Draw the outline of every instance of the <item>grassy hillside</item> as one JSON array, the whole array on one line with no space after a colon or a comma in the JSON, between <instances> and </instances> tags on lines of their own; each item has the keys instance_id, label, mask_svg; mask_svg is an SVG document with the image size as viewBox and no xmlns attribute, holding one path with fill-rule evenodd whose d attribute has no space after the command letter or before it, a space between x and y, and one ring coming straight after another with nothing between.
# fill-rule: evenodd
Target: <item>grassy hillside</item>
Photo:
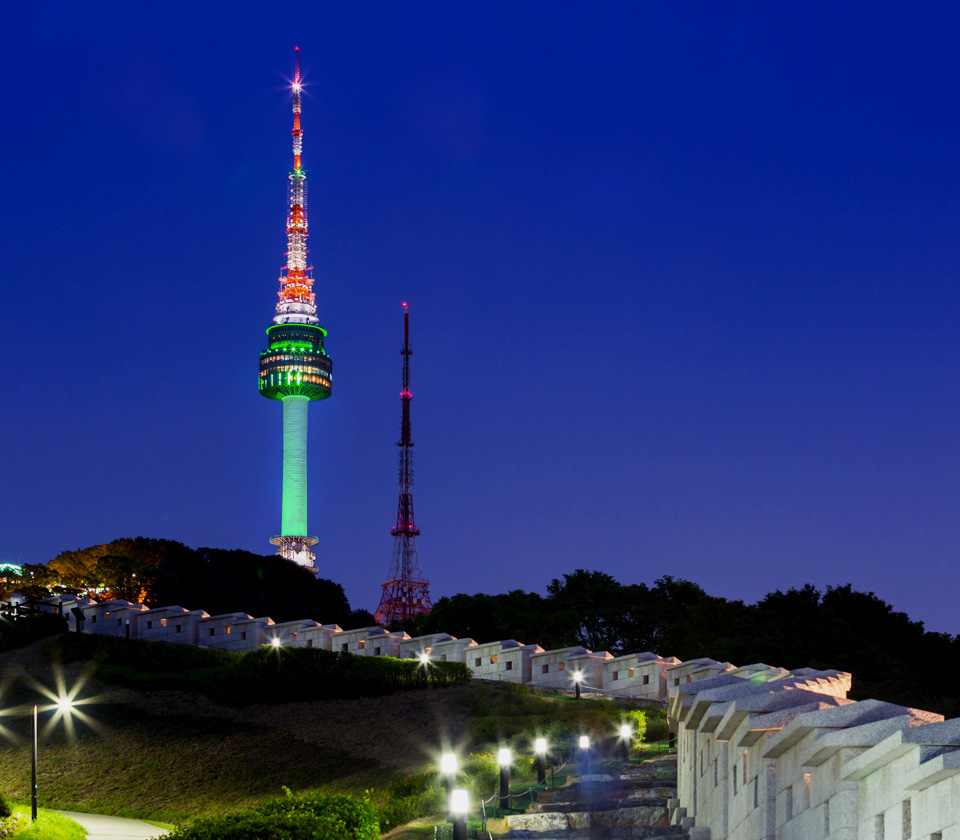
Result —
<instances>
[{"instance_id":1,"label":"grassy hillside","mask_svg":"<svg viewBox=\"0 0 960 840\"><path fill-rule=\"evenodd\" d=\"M52 666L43 647L62 649L62 641L53 640L0 654L0 710L27 706L42 699L35 684L54 688L59 678L67 688L87 678L77 698L95 700L80 706L88 722L78 721L72 739L61 722L42 739L40 751L39 797L41 806L178 822L250 806L280 793L282 788L354 793L370 790L380 801L413 794L430 797L437 780L426 766L451 746L463 754L504 738L523 739L528 728L557 736L586 728L600 735L610 730L618 711L613 704L543 699L523 690L499 690L477 685L403 691L385 696L247 705L222 705L206 693L197 693L196 681L173 681L191 691L154 690L163 682L130 680L130 663L120 666L124 684L117 684L118 667L107 662L77 661ZM0 755L0 789L14 800L29 800L29 716L0 717ZM195 673L197 651L156 644L156 657L184 657L184 669ZM261 696L269 695L270 682L256 686ZM41 713L41 728L53 715ZM175 661L163 665L175 674Z\"/></svg>"},{"instance_id":2,"label":"grassy hillside","mask_svg":"<svg viewBox=\"0 0 960 840\"><path fill-rule=\"evenodd\" d=\"M284 785L294 789L321 787L354 792L412 772L430 759L443 741L458 743L466 739L469 717L460 700L465 688L412 691L379 698L292 703L229 708L196 694L162 691L142 691L105 685L92 677L77 697L97 699L80 707L94 728L78 721L74 740L68 739L62 724L49 733L40 749L39 796L41 806L150 818L173 822L241 807L278 793ZM0 710L44 700L30 684L33 679L53 689L58 671L45 660L42 642L0 655L0 673L7 689L0 689ZM0 722L21 745L13 746L0 734L0 790L22 802L30 797L29 717L3 717ZM75 662L60 669L66 686L74 685L89 666Z\"/></svg>"}]
</instances>

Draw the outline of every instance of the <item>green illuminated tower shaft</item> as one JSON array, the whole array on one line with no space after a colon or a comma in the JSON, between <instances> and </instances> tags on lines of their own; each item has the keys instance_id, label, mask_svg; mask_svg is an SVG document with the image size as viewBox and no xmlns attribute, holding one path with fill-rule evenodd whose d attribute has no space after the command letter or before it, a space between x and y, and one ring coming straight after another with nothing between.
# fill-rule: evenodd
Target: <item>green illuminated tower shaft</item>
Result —
<instances>
[{"instance_id":1,"label":"green illuminated tower shaft","mask_svg":"<svg viewBox=\"0 0 960 840\"><path fill-rule=\"evenodd\" d=\"M260 355L259 390L264 397L283 402L283 470L281 534L269 540L278 548L278 554L317 573L311 548L319 541L307 532L307 422L309 402L330 397L332 385L332 363L324 348L326 332L319 324L313 286L312 268L307 265L306 176L301 166L302 131L300 127L301 93L298 51L293 87L293 136L294 167L289 176L289 208L287 220L287 264L279 279L281 287L273 323L267 330L269 348Z\"/></svg>"}]
</instances>

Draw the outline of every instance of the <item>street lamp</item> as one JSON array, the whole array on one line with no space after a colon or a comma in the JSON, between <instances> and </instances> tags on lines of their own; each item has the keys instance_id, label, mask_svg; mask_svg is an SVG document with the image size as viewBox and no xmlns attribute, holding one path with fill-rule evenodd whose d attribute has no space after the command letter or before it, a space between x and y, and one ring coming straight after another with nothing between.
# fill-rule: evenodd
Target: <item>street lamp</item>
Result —
<instances>
[{"instance_id":1,"label":"street lamp","mask_svg":"<svg viewBox=\"0 0 960 840\"><path fill-rule=\"evenodd\" d=\"M579 737L580 761L580 771L581 775L588 775L591 769L590 764L590 738L584 734Z\"/></svg>"},{"instance_id":2,"label":"street lamp","mask_svg":"<svg viewBox=\"0 0 960 840\"><path fill-rule=\"evenodd\" d=\"M32 710L33 726L32 761L31 771L31 820L36 822L38 810L38 787L37 778L38 756L38 707L35 703ZM71 698L66 696L60 696L56 701L55 707L59 716L69 715L73 710L73 703Z\"/></svg>"},{"instance_id":3,"label":"street lamp","mask_svg":"<svg viewBox=\"0 0 960 840\"><path fill-rule=\"evenodd\" d=\"M281 648L281 640L279 636L274 636L271 640L271 645L275 648Z\"/></svg>"},{"instance_id":4,"label":"street lamp","mask_svg":"<svg viewBox=\"0 0 960 840\"><path fill-rule=\"evenodd\" d=\"M509 809L509 796L510 768L512 760L512 751L508 748L501 748L498 752L498 763L500 768L499 785L499 809L504 810Z\"/></svg>"},{"instance_id":5,"label":"street lamp","mask_svg":"<svg viewBox=\"0 0 960 840\"><path fill-rule=\"evenodd\" d=\"M456 755L452 753L444 753L441 758L441 772L444 777L444 782L448 800L452 795L455 778L458 768L458 763Z\"/></svg>"},{"instance_id":6,"label":"street lamp","mask_svg":"<svg viewBox=\"0 0 960 840\"><path fill-rule=\"evenodd\" d=\"M583 677L582 671L575 671L573 674L573 678L575 685L575 698L579 700L581 696L581 684Z\"/></svg>"},{"instance_id":7,"label":"street lamp","mask_svg":"<svg viewBox=\"0 0 960 840\"><path fill-rule=\"evenodd\" d=\"M546 738L535 738L536 767L537 765L538 784L545 784L545 755L547 751L547 743Z\"/></svg>"},{"instance_id":8,"label":"street lamp","mask_svg":"<svg viewBox=\"0 0 960 840\"><path fill-rule=\"evenodd\" d=\"M629 761L629 751L632 739L633 731L630 725L625 723L620 726L620 738L622 743L623 757L624 762Z\"/></svg>"},{"instance_id":9,"label":"street lamp","mask_svg":"<svg viewBox=\"0 0 960 840\"><path fill-rule=\"evenodd\" d=\"M469 808L469 795L467 790L461 789L451 791L449 803L449 809L452 817L453 833L453 840L466 840L466 819Z\"/></svg>"}]
</instances>

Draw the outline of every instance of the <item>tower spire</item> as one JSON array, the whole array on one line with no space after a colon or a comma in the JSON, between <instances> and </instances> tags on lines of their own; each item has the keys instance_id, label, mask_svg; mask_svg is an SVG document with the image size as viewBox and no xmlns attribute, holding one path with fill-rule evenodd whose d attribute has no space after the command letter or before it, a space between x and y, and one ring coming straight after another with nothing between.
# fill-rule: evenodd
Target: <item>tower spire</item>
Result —
<instances>
[{"instance_id":1,"label":"tower spire","mask_svg":"<svg viewBox=\"0 0 960 840\"><path fill-rule=\"evenodd\" d=\"M287 229L287 264L280 277L279 301L276 308L275 323L303 323L317 325L318 321L313 286L312 267L307 265L307 240L308 234L307 211L307 179L302 167L301 92L302 88L299 64L299 48L295 47L295 72L292 86L292 103L293 121L292 138L294 166L289 175Z\"/></svg>"},{"instance_id":2,"label":"tower spire","mask_svg":"<svg viewBox=\"0 0 960 840\"><path fill-rule=\"evenodd\" d=\"M421 531L415 526L412 495L413 476L410 407L412 396L410 389L410 357L412 353L409 343L409 306L404 302L404 344L401 352L403 359L401 402L401 434L399 442L399 494L397 522L391 533L394 538L394 547L388 579L382 586L383 592L375 617L379 624L389 625L422 613L428 613L432 608L429 591L429 582L423 579L419 563L416 540Z\"/></svg>"},{"instance_id":3,"label":"tower spire","mask_svg":"<svg viewBox=\"0 0 960 840\"><path fill-rule=\"evenodd\" d=\"M332 387L332 362L324 348L326 332L319 324L313 286L312 268L307 265L306 176L302 168L301 89L299 50L295 47L295 69L292 91L294 168L289 175L289 204L287 218L287 266L281 271L279 297L272 326L267 329L269 349L260 353L259 391L265 397L283 402L283 479L281 535L270 540L278 549L278 554L317 573L311 548L320 541L307 533L307 411L309 402L330 397Z\"/></svg>"}]
</instances>

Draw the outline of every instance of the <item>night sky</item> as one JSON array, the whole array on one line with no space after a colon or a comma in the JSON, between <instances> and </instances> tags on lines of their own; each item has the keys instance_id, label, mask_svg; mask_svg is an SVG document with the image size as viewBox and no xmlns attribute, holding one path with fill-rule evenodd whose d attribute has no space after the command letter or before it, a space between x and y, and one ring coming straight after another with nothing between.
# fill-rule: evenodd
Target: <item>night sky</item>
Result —
<instances>
[{"instance_id":1,"label":"night sky","mask_svg":"<svg viewBox=\"0 0 960 840\"><path fill-rule=\"evenodd\" d=\"M284 261L293 46L300 45L305 86L303 121L315 290L334 370L334 396L310 407L310 519L321 575L342 582L353 606L375 609L390 560L395 519L403 301L410 303L416 510L421 563L434 598L459 592L543 591L551 579L579 568L602 570L629 584L672 574L699 582L709 593L752 601L774 588L847 583L872 591L935 630L956 633L960 534L960 66L958 14L951 5L608 3L141 4L73 1L11 5L4 18L0 331L5 352L0 430L0 561L41 562L67 549L140 535L268 554L280 524L281 406L257 395L257 368Z\"/></svg>"}]
</instances>

